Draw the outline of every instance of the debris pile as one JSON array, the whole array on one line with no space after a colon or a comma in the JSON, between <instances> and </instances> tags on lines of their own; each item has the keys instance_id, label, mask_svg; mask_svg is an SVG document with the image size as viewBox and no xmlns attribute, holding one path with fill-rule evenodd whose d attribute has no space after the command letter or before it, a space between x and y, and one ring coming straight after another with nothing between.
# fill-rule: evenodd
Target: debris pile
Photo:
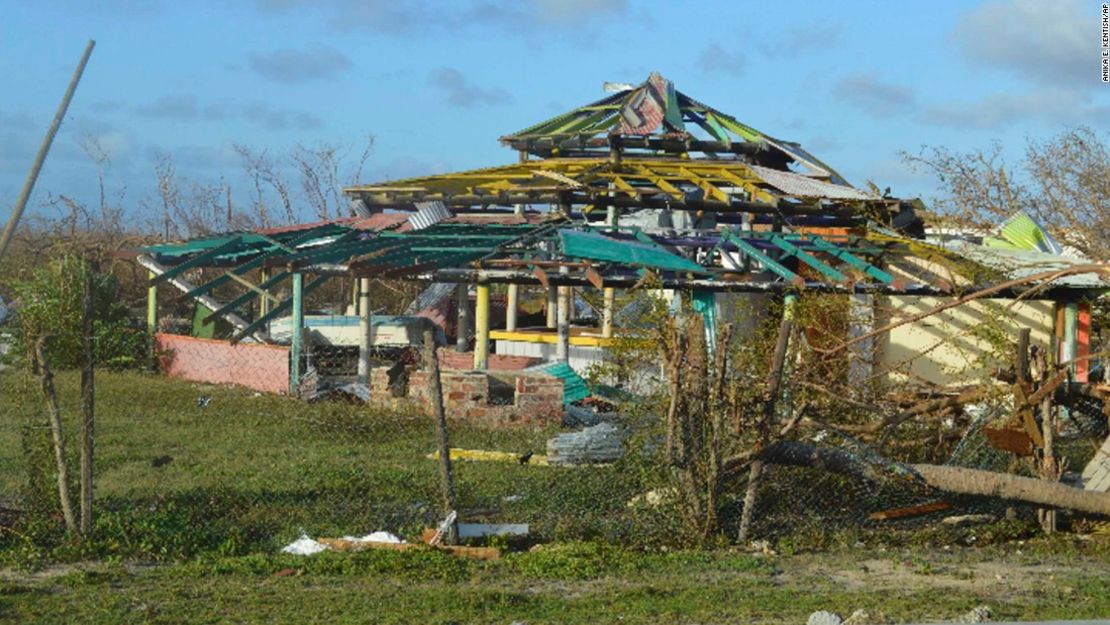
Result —
<instances>
[{"instance_id":1,"label":"debris pile","mask_svg":"<svg viewBox=\"0 0 1110 625\"><path fill-rule=\"evenodd\" d=\"M587 464L613 462L624 455L624 441L627 433L618 425L606 421L576 432L560 434L547 441L547 461L553 464Z\"/></svg>"}]
</instances>

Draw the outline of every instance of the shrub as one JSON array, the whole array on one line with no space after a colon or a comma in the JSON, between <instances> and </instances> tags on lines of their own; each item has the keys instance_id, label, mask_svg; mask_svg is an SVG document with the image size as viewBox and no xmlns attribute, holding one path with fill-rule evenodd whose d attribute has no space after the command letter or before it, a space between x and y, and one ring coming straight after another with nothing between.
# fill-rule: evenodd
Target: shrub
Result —
<instances>
[{"instance_id":1,"label":"shrub","mask_svg":"<svg viewBox=\"0 0 1110 625\"><path fill-rule=\"evenodd\" d=\"M36 340L45 335L50 337L46 347L46 357L52 366L58 368L77 368L82 362L82 321L84 282L88 269L86 263L76 256L67 255L48 262L34 271L29 279L13 284L15 314L8 322L17 341L24 349L24 356L29 356ZM111 274L94 273L92 277L94 318L93 331L94 353L98 367L117 369L133 368L143 364L148 338L145 332L134 323L119 296L118 282Z\"/></svg>"}]
</instances>

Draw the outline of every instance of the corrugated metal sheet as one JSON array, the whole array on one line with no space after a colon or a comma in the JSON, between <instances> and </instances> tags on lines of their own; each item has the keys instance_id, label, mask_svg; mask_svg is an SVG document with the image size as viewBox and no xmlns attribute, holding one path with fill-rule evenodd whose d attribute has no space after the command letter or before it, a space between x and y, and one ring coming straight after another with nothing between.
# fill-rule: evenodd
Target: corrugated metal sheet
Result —
<instances>
[{"instance_id":1,"label":"corrugated metal sheet","mask_svg":"<svg viewBox=\"0 0 1110 625\"><path fill-rule=\"evenodd\" d=\"M815 179L799 174L749 164L750 169L765 182L786 194L799 198L842 200L879 200L879 196L861 191L852 187L834 184Z\"/></svg>"},{"instance_id":2,"label":"corrugated metal sheet","mask_svg":"<svg viewBox=\"0 0 1110 625\"><path fill-rule=\"evenodd\" d=\"M963 240L948 240L940 243L944 248L987 267L1001 272L1011 279L1017 279L1048 271L1059 270L1091 262L1085 259L1078 259L1035 251L990 247ZM1077 288L1106 288L1110 287L1097 273L1064 276L1056 280L1054 284Z\"/></svg>"},{"instance_id":3,"label":"corrugated metal sheet","mask_svg":"<svg viewBox=\"0 0 1110 625\"><path fill-rule=\"evenodd\" d=\"M456 285L452 283L445 283L437 282L430 285L410 303L404 314L409 315L413 315L430 307L455 293Z\"/></svg>"},{"instance_id":4,"label":"corrugated metal sheet","mask_svg":"<svg viewBox=\"0 0 1110 625\"><path fill-rule=\"evenodd\" d=\"M411 225L413 230L420 230L429 227L452 217L452 214L441 201L434 201L432 202L419 202L414 204L418 209L415 214L409 216L408 220Z\"/></svg>"}]
</instances>

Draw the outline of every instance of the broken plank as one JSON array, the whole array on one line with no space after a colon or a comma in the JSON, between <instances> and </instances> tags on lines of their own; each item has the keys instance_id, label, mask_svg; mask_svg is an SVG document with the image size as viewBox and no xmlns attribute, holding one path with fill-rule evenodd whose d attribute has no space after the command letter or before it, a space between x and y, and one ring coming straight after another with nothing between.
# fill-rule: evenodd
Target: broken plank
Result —
<instances>
[{"instance_id":1,"label":"broken plank","mask_svg":"<svg viewBox=\"0 0 1110 625\"><path fill-rule=\"evenodd\" d=\"M401 552L414 550L437 551L454 556L477 560L490 560L499 559L501 554L500 550L490 547L474 547L443 545L432 546L418 543L398 543L365 541L325 538L320 538L316 540L336 551L388 550Z\"/></svg>"},{"instance_id":2,"label":"broken plank","mask_svg":"<svg viewBox=\"0 0 1110 625\"><path fill-rule=\"evenodd\" d=\"M871 513L868 517L871 520L889 520L919 516L949 509L953 507L951 503L940 501L914 506L890 509Z\"/></svg>"}]
</instances>

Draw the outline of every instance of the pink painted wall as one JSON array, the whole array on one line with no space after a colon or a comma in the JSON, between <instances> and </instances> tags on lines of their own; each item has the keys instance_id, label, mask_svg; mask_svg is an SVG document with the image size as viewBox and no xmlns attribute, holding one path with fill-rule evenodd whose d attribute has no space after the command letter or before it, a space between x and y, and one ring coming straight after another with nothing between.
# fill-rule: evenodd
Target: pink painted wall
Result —
<instances>
[{"instance_id":1,"label":"pink painted wall","mask_svg":"<svg viewBox=\"0 0 1110 625\"><path fill-rule=\"evenodd\" d=\"M155 346L160 354L159 369L169 377L215 384L233 384L264 392L286 394L289 388L289 348L280 346L244 344L231 345L228 341L196 338L180 335L157 333L155 337Z\"/></svg>"}]
</instances>

